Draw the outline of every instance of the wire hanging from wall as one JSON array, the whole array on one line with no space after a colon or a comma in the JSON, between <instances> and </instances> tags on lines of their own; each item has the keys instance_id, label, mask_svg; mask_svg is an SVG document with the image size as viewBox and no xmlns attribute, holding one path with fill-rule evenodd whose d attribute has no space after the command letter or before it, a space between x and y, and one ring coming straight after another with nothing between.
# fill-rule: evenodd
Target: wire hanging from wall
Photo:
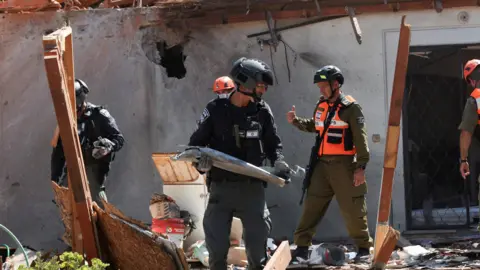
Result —
<instances>
[{"instance_id":1,"label":"wire hanging from wall","mask_svg":"<svg viewBox=\"0 0 480 270\"><path fill-rule=\"evenodd\" d=\"M271 46L269 46L269 49L271 61L272 68L274 75L276 83L277 85L278 83L278 79L276 75L275 67L273 59L273 54Z\"/></svg>"},{"instance_id":2,"label":"wire hanging from wall","mask_svg":"<svg viewBox=\"0 0 480 270\"><path fill-rule=\"evenodd\" d=\"M274 74L276 82L278 85L278 80L275 69L273 57L272 47L276 50L279 43L282 42L284 46L285 56L287 68L289 84L291 81L291 72L289 64L287 46L291 50L294 55L294 67L297 59L297 54L289 44L285 42L280 34L277 34L276 27L276 21L274 21L269 11L265 11L266 20L269 31L271 38L269 39L265 39L257 38L257 42L260 46L260 49L263 51L264 44L269 45L270 57L271 58L272 70Z\"/></svg>"}]
</instances>

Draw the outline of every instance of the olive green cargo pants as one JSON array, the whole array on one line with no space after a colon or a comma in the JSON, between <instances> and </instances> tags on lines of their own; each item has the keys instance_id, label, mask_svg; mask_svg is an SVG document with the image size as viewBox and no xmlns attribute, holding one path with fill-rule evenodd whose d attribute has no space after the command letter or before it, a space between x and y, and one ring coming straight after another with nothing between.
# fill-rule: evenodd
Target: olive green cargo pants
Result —
<instances>
[{"instance_id":1,"label":"olive green cargo pants","mask_svg":"<svg viewBox=\"0 0 480 270\"><path fill-rule=\"evenodd\" d=\"M349 234L359 248L371 248L373 241L369 234L367 220L367 211L365 195L367 192L367 187L366 183L356 187L354 185L354 176L355 164L352 162L354 157L346 156L333 156L329 157L322 157L314 169L310 185L308 189L304 203L302 215L294 235L294 241L297 246L310 246L312 239L315 234L317 226L324 216L334 195L338 203Z\"/></svg>"}]
</instances>

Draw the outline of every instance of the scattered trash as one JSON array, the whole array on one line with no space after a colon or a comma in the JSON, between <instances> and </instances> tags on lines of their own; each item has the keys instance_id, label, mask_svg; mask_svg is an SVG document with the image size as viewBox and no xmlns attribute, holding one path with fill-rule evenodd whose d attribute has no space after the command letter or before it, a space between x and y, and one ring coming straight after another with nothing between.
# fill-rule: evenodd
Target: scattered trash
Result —
<instances>
[{"instance_id":1,"label":"scattered trash","mask_svg":"<svg viewBox=\"0 0 480 270\"><path fill-rule=\"evenodd\" d=\"M207 251L206 245L204 240L199 240L190 247L192 248L190 248L193 253L192 256L192 258L197 259L206 267L210 266L209 265L208 262L209 256L208 249Z\"/></svg>"},{"instance_id":2,"label":"scattered trash","mask_svg":"<svg viewBox=\"0 0 480 270\"><path fill-rule=\"evenodd\" d=\"M412 246L404 247L403 250L404 251L409 255L413 257L416 257L428 254L430 252L423 247L418 245L415 246Z\"/></svg>"},{"instance_id":3,"label":"scattered trash","mask_svg":"<svg viewBox=\"0 0 480 270\"><path fill-rule=\"evenodd\" d=\"M154 193L151 198L149 207L151 215L153 219L181 218L181 216L179 207L176 203L174 199L167 195L163 194Z\"/></svg>"},{"instance_id":4,"label":"scattered trash","mask_svg":"<svg viewBox=\"0 0 480 270\"><path fill-rule=\"evenodd\" d=\"M0 269L5 270L14 270L18 269L21 265L26 266L27 262L25 256L27 256L28 260L30 263L34 261L37 257L36 252L27 248L25 248L25 254L19 249L9 257L6 258L5 262L1 265Z\"/></svg>"},{"instance_id":5,"label":"scattered trash","mask_svg":"<svg viewBox=\"0 0 480 270\"><path fill-rule=\"evenodd\" d=\"M164 194L155 193L151 196L149 209L152 216L152 222L151 231L166 237L171 241L175 243L178 248L183 248L183 241L189 236L196 227L191 215L188 211L182 211L173 198Z\"/></svg>"},{"instance_id":6,"label":"scattered trash","mask_svg":"<svg viewBox=\"0 0 480 270\"><path fill-rule=\"evenodd\" d=\"M273 255L273 253L277 248L278 247L275 243L275 240L271 238L268 238L267 241L267 252L269 255Z\"/></svg>"},{"instance_id":7,"label":"scattered trash","mask_svg":"<svg viewBox=\"0 0 480 270\"><path fill-rule=\"evenodd\" d=\"M311 248L313 252L311 252L308 260L304 260L299 257L298 259L300 264L315 265L322 265L320 264L335 266L340 266L344 265L346 260L345 251L343 248L339 247L329 244L319 244L321 245L316 245Z\"/></svg>"}]
</instances>

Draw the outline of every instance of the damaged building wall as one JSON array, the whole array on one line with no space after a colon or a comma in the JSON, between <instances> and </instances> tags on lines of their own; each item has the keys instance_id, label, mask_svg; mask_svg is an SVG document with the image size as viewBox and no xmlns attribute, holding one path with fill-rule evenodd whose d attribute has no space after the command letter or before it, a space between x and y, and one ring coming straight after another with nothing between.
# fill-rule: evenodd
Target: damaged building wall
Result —
<instances>
[{"instance_id":1,"label":"damaged building wall","mask_svg":"<svg viewBox=\"0 0 480 270\"><path fill-rule=\"evenodd\" d=\"M181 49L171 45L184 39L184 33L169 32L163 27L138 30L153 12L139 9L133 10L102 10L74 12L68 15L74 38L75 74L86 82L91 89L90 100L96 104L105 104L117 121L126 138L126 144L116 158L107 185L109 200L126 214L146 222L150 220L148 205L151 193L162 191L162 184L151 159L151 152L167 152L179 150L177 145L186 144L206 103L212 98L211 85L216 77L227 74L233 60L241 56L258 57L271 64L268 46L262 52L254 38L248 39L246 35L266 30L264 22L222 26L192 30L184 46L185 62L170 69L171 75L160 65L169 59L155 54L165 46L173 51ZM46 79L42 55L41 38L43 31L60 27L65 19L65 14L52 12L31 14L3 14L0 18L1 49L0 54L0 129L0 222L10 228L25 244L43 248L58 247L63 230L57 209L51 201L53 194L49 180L50 141L55 127L55 117ZM382 14L359 16L363 34L363 45L357 44L348 18L315 24L282 32L282 36L295 53L288 49L288 67L282 43L272 57L278 83L265 96L275 115L280 135L284 142L287 162L304 166L308 159L310 148L314 141L313 135L299 132L287 123L285 113L295 104L298 116L310 116L320 93L312 81L313 71L321 65L336 64L343 70L346 78L344 91L354 96L362 105L367 120L371 159L367 169L369 221L370 229L374 229L383 160L388 96L385 82L384 29L399 29L401 14ZM268 191L268 204L280 206L271 210L274 236L292 236L301 211L299 205L301 182L282 188L271 186ZM407 22L414 27L450 26L460 24L456 17L460 10L450 9L438 14L434 11L412 12L407 13ZM343 223L337 204L333 203L318 230L317 239L337 238L347 236L346 229L337 223ZM394 227L405 230L405 215L401 151L398 162L393 205ZM480 22L480 9L470 8L470 25ZM372 134L381 134L381 143L372 143ZM387 51L397 51L395 45ZM0 233L0 239L5 239L5 234Z\"/></svg>"}]
</instances>

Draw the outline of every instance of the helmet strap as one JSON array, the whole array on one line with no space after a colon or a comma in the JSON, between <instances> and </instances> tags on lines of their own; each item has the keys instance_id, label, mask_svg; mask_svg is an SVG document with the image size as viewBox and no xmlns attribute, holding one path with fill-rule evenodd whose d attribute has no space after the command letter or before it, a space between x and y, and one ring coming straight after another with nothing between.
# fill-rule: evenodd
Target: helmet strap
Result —
<instances>
[{"instance_id":1,"label":"helmet strap","mask_svg":"<svg viewBox=\"0 0 480 270\"><path fill-rule=\"evenodd\" d=\"M331 88L331 93L330 97L328 97L329 100L333 98L336 92L337 91L341 88L341 84L339 87L335 88L334 88L331 80L329 80L330 90Z\"/></svg>"},{"instance_id":2,"label":"helmet strap","mask_svg":"<svg viewBox=\"0 0 480 270\"><path fill-rule=\"evenodd\" d=\"M83 91L82 90L81 94L77 95L76 98L76 106L77 112L80 112L86 99L87 94Z\"/></svg>"},{"instance_id":3,"label":"helmet strap","mask_svg":"<svg viewBox=\"0 0 480 270\"><path fill-rule=\"evenodd\" d=\"M256 92L256 89L254 88L252 93L242 91L241 89L240 91L240 87L235 91L237 91L247 96L249 96L253 98L255 102L257 102L261 101L261 97L258 96Z\"/></svg>"}]
</instances>

